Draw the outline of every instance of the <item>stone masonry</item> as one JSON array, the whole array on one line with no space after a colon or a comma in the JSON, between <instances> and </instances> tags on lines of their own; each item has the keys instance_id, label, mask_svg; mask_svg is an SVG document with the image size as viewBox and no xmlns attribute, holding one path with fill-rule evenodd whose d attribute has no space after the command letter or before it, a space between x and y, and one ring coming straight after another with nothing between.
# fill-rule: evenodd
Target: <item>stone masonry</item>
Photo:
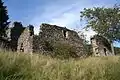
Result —
<instances>
[{"instance_id":1,"label":"stone masonry","mask_svg":"<svg viewBox=\"0 0 120 80\"><path fill-rule=\"evenodd\" d=\"M44 23L40 25L40 30L39 35L34 35L34 27L31 25L30 25L27 27L23 27L21 23L22 22L14 22L13 26L9 28L6 32L7 36L7 38L5 39L0 38L0 43L1 47L3 45L7 48L11 49L13 51L28 53L43 53L47 51L47 53L53 50L55 44L56 45L58 43L64 44L68 44L73 47L75 51L74 54L79 57L86 56L85 49L83 41L75 31L67 29L66 27L62 27L54 25L52 25ZM103 36L95 35L95 36L91 38L91 43L93 51L94 56L103 56L114 55L113 46L111 46L111 43L105 38Z\"/></svg>"},{"instance_id":2,"label":"stone masonry","mask_svg":"<svg viewBox=\"0 0 120 80\"><path fill-rule=\"evenodd\" d=\"M114 55L114 52L112 50L113 47L111 43L110 44L110 40L109 42L105 37L99 35L95 35L95 36L91 38L91 43L93 50L93 55L96 56L107 56Z\"/></svg>"},{"instance_id":3,"label":"stone masonry","mask_svg":"<svg viewBox=\"0 0 120 80\"><path fill-rule=\"evenodd\" d=\"M53 46L50 47L48 44L57 44L55 43L59 42L63 44L68 44L73 47L74 47L76 52L75 52L77 56L81 56L85 55L84 50L83 40L78 36L77 32L76 32L72 30L70 30L64 27L60 27L55 25L44 24L46 23L41 24L40 29L39 35L34 35L34 29L33 31L34 27L31 25L30 25L27 27L23 27L21 23L19 22L15 22L11 28L7 30L8 35L7 35L9 38L11 45L12 52L13 51L28 53L40 53L48 51L52 51L52 48ZM49 47L51 48L48 48Z\"/></svg>"},{"instance_id":4,"label":"stone masonry","mask_svg":"<svg viewBox=\"0 0 120 80\"><path fill-rule=\"evenodd\" d=\"M76 32L72 30L70 30L64 27L58 27L60 26L45 24L46 23L42 24L41 23L40 29L39 38L37 38L39 41L35 43L40 43L35 46L36 48L40 48L35 50L36 51L43 50L41 51L45 50L44 47L45 46L41 44L45 41L51 44L51 43L56 44L58 42L62 43L63 44L68 44L74 47L75 49L76 47L76 50L77 56L81 56L85 55L83 43L83 40L78 36L77 32Z\"/></svg>"},{"instance_id":5,"label":"stone masonry","mask_svg":"<svg viewBox=\"0 0 120 80\"><path fill-rule=\"evenodd\" d=\"M25 28L23 32L20 36L18 40L17 52L22 52L29 53L33 53L33 42L34 30L33 32L34 27L31 25L30 25L26 28Z\"/></svg>"}]
</instances>

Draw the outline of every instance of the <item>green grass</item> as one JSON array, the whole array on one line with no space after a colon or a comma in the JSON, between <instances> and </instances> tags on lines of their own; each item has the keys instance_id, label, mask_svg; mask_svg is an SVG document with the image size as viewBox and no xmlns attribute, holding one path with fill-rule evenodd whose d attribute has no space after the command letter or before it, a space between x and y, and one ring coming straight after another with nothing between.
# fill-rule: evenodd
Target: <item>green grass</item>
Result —
<instances>
[{"instance_id":1,"label":"green grass","mask_svg":"<svg viewBox=\"0 0 120 80\"><path fill-rule=\"evenodd\" d=\"M54 58L55 59L48 57L50 56L45 56L34 54L35 55L23 54L24 53L19 54L10 52L1 52L0 55L0 80L120 80L120 57L118 56L100 57L91 57L84 59L76 59L62 60Z\"/></svg>"}]
</instances>

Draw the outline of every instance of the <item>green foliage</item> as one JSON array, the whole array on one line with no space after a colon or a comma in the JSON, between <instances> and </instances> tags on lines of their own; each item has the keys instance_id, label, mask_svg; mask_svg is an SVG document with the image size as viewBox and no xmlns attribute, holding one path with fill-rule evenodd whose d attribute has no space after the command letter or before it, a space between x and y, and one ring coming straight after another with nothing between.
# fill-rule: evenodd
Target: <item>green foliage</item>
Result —
<instances>
[{"instance_id":1,"label":"green foliage","mask_svg":"<svg viewBox=\"0 0 120 80\"><path fill-rule=\"evenodd\" d=\"M101 7L103 8L97 7L86 9L85 7L84 11L81 12L81 17L83 20L87 20L87 24L86 28L90 28L97 32L99 35L102 35L113 41L114 40L120 40L120 6L116 5L115 6L111 8L109 8Z\"/></svg>"},{"instance_id":2,"label":"green foliage","mask_svg":"<svg viewBox=\"0 0 120 80\"><path fill-rule=\"evenodd\" d=\"M88 56L92 56L92 52L93 54L92 50L93 52L92 47L90 44L84 44L85 52L87 55Z\"/></svg>"},{"instance_id":3,"label":"green foliage","mask_svg":"<svg viewBox=\"0 0 120 80\"><path fill-rule=\"evenodd\" d=\"M75 47L70 45L71 44L57 42L54 44L53 45L53 52L51 52L55 54L52 56L62 59L74 58L78 57L76 52L76 48Z\"/></svg>"},{"instance_id":4,"label":"green foliage","mask_svg":"<svg viewBox=\"0 0 120 80\"><path fill-rule=\"evenodd\" d=\"M0 52L0 80L119 80L120 78L119 73L120 75L120 57L118 56L100 57L91 57L84 59L79 59L75 60L73 59L65 60L61 60L54 58L55 59L48 57L50 56L45 56L34 54L32 55L20 53L20 54L9 52Z\"/></svg>"},{"instance_id":5,"label":"green foliage","mask_svg":"<svg viewBox=\"0 0 120 80\"><path fill-rule=\"evenodd\" d=\"M51 43L48 41L44 41L42 42L43 48L45 51L53 51L53 47L52 43Z\"/></svg>"},{"instance_id":6,"label":"green foliage","mask_svg":"<svg viewBox=\"0 0 120 80\"><path fill-rule=\"evenodd\" d=\"M120 55L120 48L118 47L114 47L115 53L116 55Z\"/></svg>"},{"instance_id":7,"label":"green foliage","mask_svg":"<svg viewBox=\"0 0 120 80\"><path fill-rule=\"evenodd\" d=\"M9 22L8 21L9 18L8 15L6 8L6 6L3 6L3 4L2 0L0 0L0 36L5 36L5 31L8 27Z\"/></svg>"},{"instance_id":8,"label":"green foliage","mask_svg":"<svg viewBox=\"0 0 120 80\"><path fill-rule=\"evenodd\" d=\"M48 52L45 52L45 54L51 53L49 54L53 57L56 57L60 59L67 59L73 57L77 57L76 52L76 51L75 47L70 45L70 44L58 42L56 41L57 42L44 41L43 43L42 41L43 49Z\"/></svg>"}]
</instances>

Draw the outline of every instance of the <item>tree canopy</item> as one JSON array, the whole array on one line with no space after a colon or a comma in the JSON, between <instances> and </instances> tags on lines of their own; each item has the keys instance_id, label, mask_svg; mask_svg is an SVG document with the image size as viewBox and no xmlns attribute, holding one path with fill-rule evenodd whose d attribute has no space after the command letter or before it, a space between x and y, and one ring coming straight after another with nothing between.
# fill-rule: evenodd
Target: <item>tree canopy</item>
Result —
<instances>
[{"instance_id":1,"label":"tree canopy","mask_svg":"<svg viewBox=\"0 0 120 80\"><path fill-rule=\"evenodd\" d=\"M112 41L120 41L120 6L118 5L114 5L114 6L110 8L100 7L88 8L87 10L86 8L82 11L81 12L81 16L79 16L83 19L81 20L86 20L87 22L87 24L85 28L90 28L92 29L100 35L104 36L111 40Z\"/></svg>"},{"instance_id":2,"label":"tree canopy","mask_svg":"<svg viewBox=\"0 0 120 80\"><path fill-rule=\"evenodd\" d=\"M8 15L7 11L6 6L3 6L4 2L3 4L2 0L0 0L0 37L3 36L5 36L5 32L8 27L9 22L8 21L9 18Z\"/></svg>"}]
</instances>

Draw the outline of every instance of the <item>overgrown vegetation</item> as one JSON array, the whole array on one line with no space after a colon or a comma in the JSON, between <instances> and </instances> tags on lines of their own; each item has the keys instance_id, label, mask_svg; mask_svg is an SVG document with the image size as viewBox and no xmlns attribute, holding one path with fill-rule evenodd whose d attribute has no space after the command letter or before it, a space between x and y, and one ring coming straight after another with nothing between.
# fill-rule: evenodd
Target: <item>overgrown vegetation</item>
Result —
<instances>
[{"instance_id":1,"label":"overgrown vegetation","mask_svg":"<svg viewBox=\"0 0 120 80\"><path fill-rule=\"evenodd\" d=\"M76 48L75 47L71 45L66 43L62 43L58 41L55 42L45 41L41 43L44 43L42 44L44 49L44 50L48 51L47 53L45 52L46 55L49 51L50 54L50 56L55 57L61 59L75 58L79 57L78 56L76 50Z\"/></svg>"},{"instance_id":2,"label":"overgrown vegetation","mask_svg":"<svg viewBox=\"0 0 120 80\"><path fill-rule=\"evenodd\" d=\"M58 42L52 46L54 47L53 50L54 55L52 56L62 59L75 58L79 57L78 56L76 50L76 48L75 47L70 45L71 44L67 44L63 43L65 44Z\"/></svg>"},{"instance_id":3,"label":"overgrown vegetation","mask_svg":"<svg viewBox=\"0 0 120 80\"><path fill-rule=\"evenodd\" d=\"M116 55L120 55L120 48L118 47L114 47L115 53Z\"/></svg>"},{"instance_id":4,"label":"overgrown vegetation","mask_svg":"<svg viewBox=\"0 0 120 80\"><path fill-rule=\"evenodd\" d=\"M120 78L119 73L120 75L120 57L118 56L100 57L90 57L86 59L80 59L82 60L77 59L77 60L70 58L72 59L64 60L60 60L55 58L51 58L48 56L39 55L35 54L34 55L26 54L21 53L21 54L14 53L10 52L0 52L0 80L119 80Z\"/></svg>"}]
</instances>

